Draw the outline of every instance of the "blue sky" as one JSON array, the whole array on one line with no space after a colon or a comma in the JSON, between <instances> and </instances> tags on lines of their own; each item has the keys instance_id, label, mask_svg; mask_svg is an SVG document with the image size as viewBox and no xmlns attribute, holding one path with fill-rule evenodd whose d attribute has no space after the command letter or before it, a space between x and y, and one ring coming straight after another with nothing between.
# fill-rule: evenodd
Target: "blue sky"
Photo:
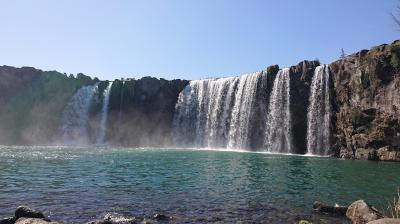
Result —
<instances>
[{"instance_id":1,"label":"blue sky","mask_svg":"<svg viewBox=\"0 0 400 224\"><path fill-rule=\"evenodd\" d=\"M45 70L53 70L75 74L80 72L103 79L111 79L123 77L133 77L152 76L170 79L176 78L193 79L238 75L264 69L270 64L278 64L282 67L293 65L304 59L312 60L317 58L323 63L330 63L339 57L341 48L350 53L384 43L389 43L400 37L400 33L390 16L400 2L396 0L244 0L116 0L39 0L31 1L11 0L0 0L0 64L16 66L32 66Z\"/></svg>"}]
</instances>

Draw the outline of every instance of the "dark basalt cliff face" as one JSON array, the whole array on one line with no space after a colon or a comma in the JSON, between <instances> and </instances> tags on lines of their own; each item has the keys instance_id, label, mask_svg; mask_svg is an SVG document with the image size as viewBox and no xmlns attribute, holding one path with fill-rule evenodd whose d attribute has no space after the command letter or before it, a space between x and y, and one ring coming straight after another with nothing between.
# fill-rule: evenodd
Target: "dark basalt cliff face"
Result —
<instances>
[{"instance_id":1,"label":"dark basalt cliff face","mask_svg":"<svg viewBox=\"0 0 400 224\"><path fill-rule=\"evenodd\" d=\"M140 147L138 146L156 147L172 145L171 139L172 125L176 102L179 94L188 83L186 80L173 80L169 81L164 79L158 79L150 77L145 77L138 80L132 80L123 82L119 80L114 81L111 89L107 135L108 142L113 145L129 146Z\"/></svg>"},{"instance_id":2,"label":"dark basalt cliff face","mask_svg":"<svg viewBox=\"0 0 400 224\"><path fill-rule=\"evenodd\" d=\"M333 108L334 112L333 121L334 137L333 141L336 154L337 157L377 160L400 160L400 125L399 120L400 116L400 42L396 41L390 45L383 45L375 47L370 50L363 50L331 64L333 86L332 90L333 94Z\"/></svg>"}]
</instances>

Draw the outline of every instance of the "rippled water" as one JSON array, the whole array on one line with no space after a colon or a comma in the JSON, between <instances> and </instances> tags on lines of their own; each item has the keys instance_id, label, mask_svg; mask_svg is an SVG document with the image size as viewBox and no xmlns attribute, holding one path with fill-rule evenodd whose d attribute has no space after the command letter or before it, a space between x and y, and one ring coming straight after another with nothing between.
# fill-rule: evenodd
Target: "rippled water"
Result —
<instances>
[{"instance_id":1,"label":"rippled water","mask_svg":"<svg viewBox=\"0 0 400 224\"><path fill-rule=\"evenodd\" d=\"M83 223L94 218L99 218L107 212L113 212L138 216L150 216L155 212L161 212L175 217L175 222L199 223L208 222L238 223L236 222L292 223L302 218L311 219L317 222L343 222L344 220L317 215L312 212L312 204L315 199L325 202L345 204L361 198L379 207L385 205L392 199L400 185L400 163L340 160L328 158L267 154L175 149L78 148L32 147L0 147L0 217L12 215L16 206L23 204L42 210L56 220L62 220L68 223Z\"/></svg>"}]
</instances>

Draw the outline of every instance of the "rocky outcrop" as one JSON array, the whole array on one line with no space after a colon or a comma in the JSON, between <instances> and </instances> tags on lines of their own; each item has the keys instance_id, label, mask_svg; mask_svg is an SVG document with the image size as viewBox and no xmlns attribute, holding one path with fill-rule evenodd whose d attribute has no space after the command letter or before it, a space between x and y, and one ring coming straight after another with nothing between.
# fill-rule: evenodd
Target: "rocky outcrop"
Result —
<instances>
[{"instance_id":1,"label":"rocky outcrop","mask_svg":"<svg viewBox=\"0 0 400 224\"><path fill-rule=\"evenodd\" d=\"M14 217L18 219L19 218L25 217L26 218L37 218L41 219L45 218L45 217L42 212L35 210L26 206L20 206L16 209Z\"/></svg>"},{"instance_id":2,"label":"rocky outcrop","mask_svg":"<svg viewBox=\"0 0 400 224\"><path fill-rule=\"evenodd\" d=\"M398 161L400 153L400 87L400 42L396 41L390 45L383 45L367 50L363 50L331 64L333 87L333 107L334 113L333 118L334 148L337 156L343 158L351 158L375 160L385 160Z\"/></svg>"},{"instance_id":3,"label":"rocky outcrop","mask_svg":"<svg viewBox=\"0 0 400 224\"><path fill-rule=\"evenodd\" d=\"M346 214L347 217L351 220L353 224L363 224L379 219L384 218L384 216L376 209L367 204L364 200L359 200L354 202L348 207Z\"/></svg>"}]
</instances>

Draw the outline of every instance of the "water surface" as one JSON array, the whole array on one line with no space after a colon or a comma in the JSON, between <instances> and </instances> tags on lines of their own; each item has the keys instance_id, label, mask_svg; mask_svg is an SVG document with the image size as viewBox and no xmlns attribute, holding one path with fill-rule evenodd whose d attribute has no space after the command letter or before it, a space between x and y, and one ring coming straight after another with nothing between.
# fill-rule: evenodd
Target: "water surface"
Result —
<instances>
[{"instance_id":1,"label":"water surface","mask_svg":"<svg viewBox=\"0 0 400 224\"><path fill-rule=\"evenodd\" d=\"M400 185L400 164L387 162L356 161L317 157L237 152L176 149L84 148L46 147L12 147L2 146L0 150L0 217L10 216L18 205L28 205L44 211L54 219L62 220L68 223L83 223L95 218L99 218L108 212L138 216L151 216L155 211L174 216L176 223L198 223L209 222L236 223L240 222L277 223L293 223L302 218L311 219L322 223L343 222L344 220L313 214L312 203L316 200L332 203L346 204L361 198L377 206L385 206L395 196L396 190Z\"/></svg>"}]
</instances>

